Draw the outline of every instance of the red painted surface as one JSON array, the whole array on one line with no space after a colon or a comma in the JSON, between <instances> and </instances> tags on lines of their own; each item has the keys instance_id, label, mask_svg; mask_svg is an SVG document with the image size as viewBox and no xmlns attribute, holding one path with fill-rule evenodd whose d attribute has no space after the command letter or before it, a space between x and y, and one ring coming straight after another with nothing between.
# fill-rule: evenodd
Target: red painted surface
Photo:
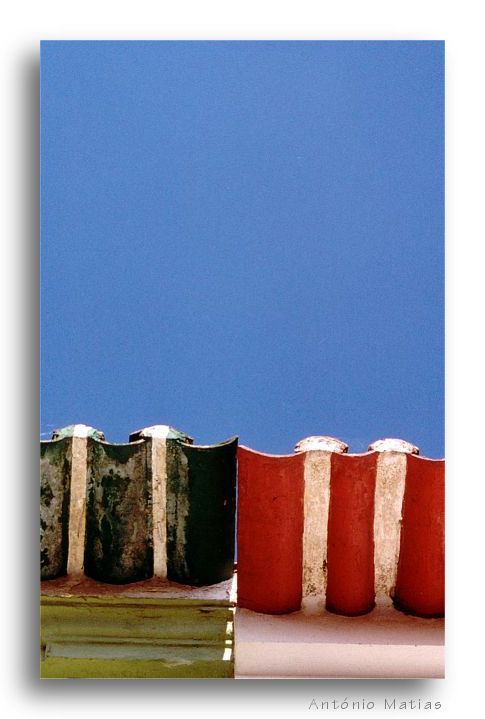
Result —
<instances>
[{"instance_id":1,"label":"red painted surface","mask_svg":"<svg viewBox=\"0 0 485 719\"><path fill-rule=\"evenodd\" d=\"M258 612L278 614L294 611L300 608L302 596L302 546L303 540L304 454L278 456L262 454L239 445L238 455L238 605Z\"/></svg>"},{"instance_id":2,"label":"red painted surface","mask_svg":"<svg viewBox=\"0 0 485 719\"><path fill-rule=\"evenodd\" d=\"M369 453L361 455L332 454L331 463L330 499L328 525L327 582L326 608L331 612L349 616L364 614L372 610L375 603L374 578L374 539L373 535L375 479L376 475L377 453Z\"/></svg>"},{"instance_id":3,"label":"red painted surface","mask_svg":"<svg viewBox=\"0 0 485 719\"><path fill-rule=\"evenodd\" d=\"M444 615L444 468L445 464L444 460L433 460L407 455L407 470L403 509L400 552L394 602L397 607L412 614L425 617L438 617Z\"/></svg>"}]
</instances>

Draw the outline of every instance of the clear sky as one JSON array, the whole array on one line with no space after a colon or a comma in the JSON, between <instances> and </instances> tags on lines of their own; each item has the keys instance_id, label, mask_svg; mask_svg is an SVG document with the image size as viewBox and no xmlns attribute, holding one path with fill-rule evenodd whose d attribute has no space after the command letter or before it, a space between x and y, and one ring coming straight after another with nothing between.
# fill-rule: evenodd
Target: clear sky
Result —
<instances>
[{"instance_id":1,"label":"clear sky","mask_svg":"<svg viewBox=\"0 0 485 719\"><path fill-rule=\"evenodd\" d=\"M126 42L44 42L41 53L41 435L45 440L54 428L81 421L104 431L109 442L125 442L130 432L155 423L170 424L192 435L198 443L213 443L237 433L242 443L260 451L290 453L296 441L311 434L328 434L347 441L352 452L364 451L370 442L389 435L417 443L425 456L444 456L443 207L443 42Z\"/></svg>"}]
</instances>

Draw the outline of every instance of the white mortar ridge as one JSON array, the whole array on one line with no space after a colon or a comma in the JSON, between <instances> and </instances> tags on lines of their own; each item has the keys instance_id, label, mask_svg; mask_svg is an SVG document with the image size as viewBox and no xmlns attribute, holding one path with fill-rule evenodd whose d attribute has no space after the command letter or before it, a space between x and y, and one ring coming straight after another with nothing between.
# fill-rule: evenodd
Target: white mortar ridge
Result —
<instances>
[{"instance_id":1,"label":"white mortar ridge","mask_svg":"<svg viewBox=\"0 0 485 719\"><path fill-rule=\"evenodd\" d=\"M369 445L368 450L371 451L385 452L386 451L407 453L419 455L419 448L416 446L404 440L395 438L384 438L386 439L377 440Z\"/></svg>"},{"instance_id":2,"label":"white mortar ridge","mask_svg":"<svg viewBox=\"0 0 485 719\"><path fill-rule=\"evenodd\" d=\"M152 434L152 454L151 458L152 466L152 510L153 544L154 577L167 578L167 540L166 517L166 489L167 481L166 458L166 439Z\"/></svg>"},{"instance_id":3,"label":"white mortar ridge","mask_svg":"<svg viewBox=\"0 0 485 719\"><path fill-rule=\"evenodd\" d=\"M83 438L87 438L90 431L95 431L93 427L82 424L75 424L73 428L73 437Z\"/></svg>"},{"instance_id":4,"label":"white mortar ridge","mask_svg":"<svg viewBox=\"0 0 485 719\"><path fill-rule=\"evenodd\" d=\"M406 453L386 450L380 453L377 460L375 491L374 516L374 546L375 588L376 598L391 602L396 581L397 569L399 557L403 500L405 487L407 467L407 460Z\"/></svg>"},{"instance_id":5,"label":"white mortar ridge","mask_svg":"<svg viewBox=\"0 0 485 719\"><path fill-rule=\"evenodd\" d=\"M75 425L72 440L72 456L71 473L68 536L68 550L67 573L71 575L79 575L83 573L84 565L84 558L86 523L87 464L87 432L93 428L82 425ZM84 428L79 430L80 434L76 434L79 428Z\"/></svg>"},{"instance_id":6,"label":"white mortar ridge","mask_svg":"<svg viewBox=\"0 0 485 719\"><path fill-rule=\"evenodd\" d=\"M349 447L339 440L328 436L311 436L299 441L294 448L296 453L305 452L304 469L304 521L302 566L303 564L302 591L302 606L309 611L317 611L324 607L327 576L327 536L330 493L331 459L332 452L345 453Z\"/></svg>"},{"instance_id":7,"label":"white mortar ridge","mask_svg":"<svg viewBox=\"0 0 485 719\"><path fill-rule=\"evenodd\" d=\"M104 440L104 433L91 426L80 423L56 429L52 432L51 439L54 440L64 437L70 437L87 438L90 434L94 434Z\"/></svg>"},{"instance_id":8,"label":"white mortar ridge","mask_svg":"<svg viewBox=\"0 0 485 719\"><path fill-rule=\"evenodd\" d=\"M330 492L331 452L314 450L306 453L304 465L304 510L302 595L303 599L311 597L319 602L324 603L326 587L327 541L327 530Z\"/></svg>"},{"instance_id":9,"label":"white mortar ridge","mask_svg":"<svg viewBox=\"0 0 485 719\"><path fill-rule=\"evenodd\" d=\"M140 430L139 433L141 437L149 437L162 439L166 439L171 429L170 425L156 425L147 427Z\"/></svg>"},{"instance_id":10,"label":"white mortar ridge","mask_svg":"<svg viewBox=\"0 0 485 719\"><path fill-rule=\"evenodd\" d=\"M295 446L294 451L298 453L311 450L318 450L331 452L344 453L348 451L348 445L338 439L328 436L309 436L299 441Z\"/></svg>"}]
</instances>

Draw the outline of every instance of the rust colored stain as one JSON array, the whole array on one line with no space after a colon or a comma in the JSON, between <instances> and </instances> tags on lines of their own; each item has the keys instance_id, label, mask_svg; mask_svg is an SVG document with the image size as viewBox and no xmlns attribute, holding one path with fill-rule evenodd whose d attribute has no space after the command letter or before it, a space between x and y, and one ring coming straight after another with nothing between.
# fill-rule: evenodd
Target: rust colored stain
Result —
<instances>
[{"instance_id":1,"label":"rust colored stain","mask_svg":"<svg viewBox=\"0 0 485 719\"><path fill-rule=\"evenodd\" d=\"M238 605L262 613L279 614L300 610L302 591L303 491L304 454L278 456L261 454L240 446L238 450Z\"/></svg>"},{"instance_id":2,"label":"rust colored stain","mask_svg":"<svg viewBox=\"0 0 485 719\"><path fill-rule=\"evenodd\" d=\"M374 499L377 457L377 452L361 455L332 454L331 463L330 498L328 526L327 579L326 609L334 613L349 616L357 616L371 611L375 604L374 575L374 541L373 534L374 512Z\"/></svg>"},{"instance_id":3,"label":"rust colored stain","mask_svg":"<svg viewBox=\"0 0 485 719\"><path fill-rule=\"evenodd\" d=\"M400 610L422 617L440 617L444 615L444 461L422 458L408 454L406 482L404 497L400 552L394 602Z\"/></svg>"}]
</instances>

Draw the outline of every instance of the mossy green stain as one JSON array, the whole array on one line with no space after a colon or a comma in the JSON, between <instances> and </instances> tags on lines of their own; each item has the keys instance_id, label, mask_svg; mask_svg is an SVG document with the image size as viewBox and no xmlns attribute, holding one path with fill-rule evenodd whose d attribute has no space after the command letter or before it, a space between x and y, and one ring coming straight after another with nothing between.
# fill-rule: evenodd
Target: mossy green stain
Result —
<instances>
[{"instance_id":1,"label":"mossy green stain","mask_svg":"<svg viewBox=\"0 0 485 719\"><path fill-rule=\"evenodd\" d=\"M72 438L66 438L53 441L41 442L40 449L41 467L40 480L40 562L42 579L52 579L66 574L67 569L69 522L70 479L72 458Z\"/></svg>"},{"instance_id":2,"label":"mossy green stain","mask_svg":"<svg viewBox=\"0 0 485 719\"><path fill-rule=\"evenodd\" d=\"M89 576L104 582L121 583L137 581L151 577L153 573L152 525L151 516L151 480L147 459L148 446L144 443L129 445L110 445L88 439L88 464L89 470L85 556L85 573Z\"/></svg>"},{"instance_id":3,"label":"mossy green stain","mask_svg":"<svg viewBox=\"0 0 485 719\"><path fill-rule=\"evenodd\" d=\"M107 490L108 504L111 510L115 510L117 506L121 503L128 487L130 480L128 476L123 476L112 469L110 469L108 474L101 477L101 486L103 490Z\"/></svg>"},{"instance_id":4,"label":"mossy green stain","mask_svg":"<svg viewBox=\"0 0 485 719\"><path fill-rule=\"evenodd\" d=\"M52 499L54 498L54 494L48 481L41 481L41 486L40 493L41 501L46 507L50 507Z\"/></svg>"},{"instance_id":5,"label":"mossy green stain","mask_svg":"<svg viewBox=\"0 0 485 719\"><path fill-rule=\"evenodd\" d=\"M185 457L180 451L178 441L167 442L166 456L167 470L167 502L166 506L167 540L167 565L168 577L183 582L190 574L186 553L186 542L187 520L190 509L189 501L190 497L189 488L188 463Z\"/></svg>"},{"instance_id":6,"label":"mossy green stain","mask_svg":"<svg viewBox=\"0 0 485 719\"><path fill-rule=\"evenodd\" d=\"M102 442L102 444L93 443L98 449L104 453L105 457L114 462L119 466L125 464L138 455L141 446L144 446L140 443L120 444L111 444Z\"/></svg>"},{"instance_id":7,"label":"mossy green stain","mask_svg":"<svg viewBox=\"0 0 485 719\"><path fill-rule=\"evenodd\" d=\"M40 562L41 570L49 570L49 563L50 565L48 551L46 547L42 548L41 547L40 558Z\"/></svg>"}]
</instances>

